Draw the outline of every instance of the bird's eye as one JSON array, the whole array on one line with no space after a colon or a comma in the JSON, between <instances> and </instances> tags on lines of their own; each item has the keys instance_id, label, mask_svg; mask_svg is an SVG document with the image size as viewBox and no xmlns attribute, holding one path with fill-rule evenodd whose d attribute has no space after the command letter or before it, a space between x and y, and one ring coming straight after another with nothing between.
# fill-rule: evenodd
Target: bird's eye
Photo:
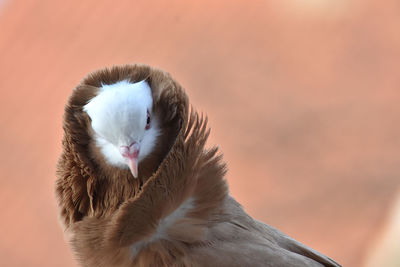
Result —
<instances>
[{"instance_id":1,"label":"bird's eye","mask_svg":"<svg viewBox=\"0 0 400 267\"><path fill-rule=\"evenodd\" d=\"M150 128L150 124L151 120L149 112L147 110L147 118L146 125L145 129L148 130Z\"/></svg>"}]
</instances>

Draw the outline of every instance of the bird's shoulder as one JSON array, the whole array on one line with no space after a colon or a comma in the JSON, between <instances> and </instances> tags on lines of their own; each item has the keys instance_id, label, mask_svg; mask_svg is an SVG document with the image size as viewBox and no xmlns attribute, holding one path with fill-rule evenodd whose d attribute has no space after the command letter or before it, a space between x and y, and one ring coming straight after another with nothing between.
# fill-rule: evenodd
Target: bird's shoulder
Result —
<instances>
[{"instance_id":1,"label":"bird's shoulder","mask_svg":"<svg viewBox=\"0 0 400 267\"><path fill-rule=\"evenodd\" d=\"M224 202L222 207L223 213L214 215L212 226L208 229L206 241L197 244L191 247L189 254L193 262L197 263L201 266L297 266L340 266L329 258L300 243L274 228L251 218L233 198L228 196Z\"/></svg>"}]
</instances>

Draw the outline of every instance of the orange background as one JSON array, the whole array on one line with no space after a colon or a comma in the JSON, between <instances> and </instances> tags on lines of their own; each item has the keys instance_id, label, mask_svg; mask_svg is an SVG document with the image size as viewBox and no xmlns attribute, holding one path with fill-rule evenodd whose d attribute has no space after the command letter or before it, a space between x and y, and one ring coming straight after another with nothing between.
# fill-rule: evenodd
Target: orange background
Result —
<instances>
[{"instance_id":1,"label":"orange background","mask_svg":"<svg viewBox=\"0 0 400 267\"><path fill-rule=\"evenodd\" d=\"M61 148L63 107L71 91L87 73L106 66L128 63L146 63L169 71L187 90L193 105L208 114L212 130L210 144L219 144L229 167L227 178L232 194L252 216L276 227L304 243L330 256L345 266L363 266L367 255L385 224L389 209L400 184L400 87L400 7L397 0L378 1L369 0L193 1L87 1L9 0L0 2L0 84L1 92L0 115L0 201L1 205L0 236L0 266L76 266L59 226L54 194L55 166Z\"/></svg>"}]
</instances>

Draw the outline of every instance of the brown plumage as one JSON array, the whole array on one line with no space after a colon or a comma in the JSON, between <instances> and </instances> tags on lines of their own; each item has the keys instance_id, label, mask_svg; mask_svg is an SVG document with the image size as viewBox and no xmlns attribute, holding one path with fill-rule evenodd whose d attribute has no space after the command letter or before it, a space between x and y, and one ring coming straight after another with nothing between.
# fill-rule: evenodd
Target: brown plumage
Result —
<instances>
[{"instance_id":1,"label":"brown plumage","mask_svg":"<svg viewBox=\"0 0 400 267\"><path fill-rule=\"evenodd\" d=\"M329 258L305 246L273 228L249 217L235 200L228 195L228 188L224 178L226 167L217 148L204 148L208 135L207 119L189 107L188 99L182 87L165 72L142 65L128 65L101 70L91 74L81 82L73 92L65 108L63 150L58 165L56 189L62 222L76 257L82 266L258 266L340 266ZM153 151L139 163L138 179L134 178L129 170L108 164L94 139L95 133L91 125L91 119L83 108L99 91L103 84L114 84L123 80L133 83L146 80L151 89L154 116L158 118L161 131Z\"/></svg>"}]
</instances>

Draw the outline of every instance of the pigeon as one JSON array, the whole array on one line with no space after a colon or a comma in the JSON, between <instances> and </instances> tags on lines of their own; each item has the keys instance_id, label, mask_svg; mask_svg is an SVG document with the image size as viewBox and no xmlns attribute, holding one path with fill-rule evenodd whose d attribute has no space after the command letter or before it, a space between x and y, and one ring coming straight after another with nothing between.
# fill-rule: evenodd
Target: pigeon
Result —
<instances>
[{"instance_id":1,"label":"pigeon","mask_svg":"<svg viewBox=\"0 0 400 267\"><path fill-rule=\"evenodd\" d=\"M65 107L63 126L62 152L57 165L56 193L60 218L66 237L77 260L81 266L95 267L128 266L284 266L288 267L313 266L341 266L335 261L297 241L273 227L251 218L229 193L226 178L227 168L219 148L205 146L210 132L206 116L198 112L190 104L184 89L167 72L142 64L131 64L102 69L89 74L73 91Z\"/></svg>"}]
</instances>

